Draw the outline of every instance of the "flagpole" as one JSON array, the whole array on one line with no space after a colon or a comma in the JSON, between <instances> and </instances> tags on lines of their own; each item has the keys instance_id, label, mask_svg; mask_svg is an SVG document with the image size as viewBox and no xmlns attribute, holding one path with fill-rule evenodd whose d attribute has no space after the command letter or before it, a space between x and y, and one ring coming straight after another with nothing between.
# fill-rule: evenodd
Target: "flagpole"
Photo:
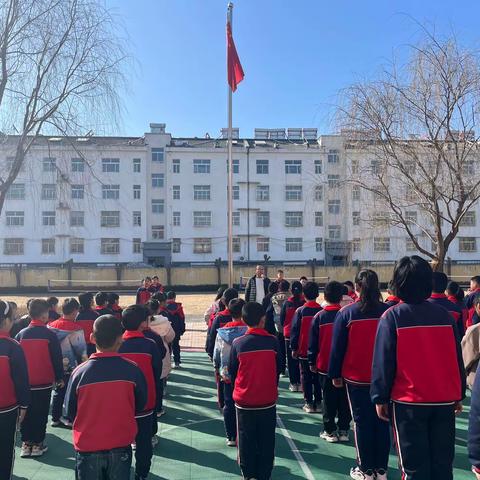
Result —
<instances>
[{"instance_id":1,"label":"flagpole","mask_svg":"<svg viewBox=\"0 0 480 480\"><path fill-rule=\"evenodd\" d=\"M228 201L228 267L228 284L230 288L233 287L234 280L233 263L233 191L233 171L232 148L232 89L230 85L228 87L228 187L227 191ZM227 21L232 29L232 23L233 3L229 2L227 10Z\"/></svg>"}]
</instances>

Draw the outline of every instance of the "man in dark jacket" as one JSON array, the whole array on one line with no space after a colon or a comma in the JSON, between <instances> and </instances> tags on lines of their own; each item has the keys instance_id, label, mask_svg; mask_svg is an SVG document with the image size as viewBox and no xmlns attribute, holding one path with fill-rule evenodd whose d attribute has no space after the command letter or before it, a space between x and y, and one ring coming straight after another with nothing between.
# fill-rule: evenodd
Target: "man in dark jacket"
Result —
<instances>
[{"instance_id":1,"label":"man in dark jacket","mask_svg":"<svg viewBox=\"0 0 480 480\"><path fill-rule=\"evenodd\" d=\"M261 265L256 265L255 275L248 280L246 288L245 299L246 302L256 302L262 304L263 299L268 293L268 289L271 282L269 278L264 276L264 267Z\"/></svg>"}]
</instances>

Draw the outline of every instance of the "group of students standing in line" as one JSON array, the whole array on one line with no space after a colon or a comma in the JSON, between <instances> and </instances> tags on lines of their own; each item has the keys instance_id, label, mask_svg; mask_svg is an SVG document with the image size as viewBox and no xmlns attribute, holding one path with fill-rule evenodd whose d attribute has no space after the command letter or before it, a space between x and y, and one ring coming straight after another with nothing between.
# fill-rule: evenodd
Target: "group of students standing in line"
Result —
<instances>
[{"instance_id":1,"label":"group of students standing in line","mask_svg":"<svg viewBox=\"0 0 480 480\"><path fill-rule=\"evenodd\" d=\"M58 311L58 298L30 299L27 304L28 314L16 321L15 304L0 300L0 376L2 383L0 396L0 479L7 480L12 477L16 430L20 426L22 443L20 457L41 457L48 449L45 440L49 411L52 415L51 426L69 428L73 430L73 444L76 454L76 479L81 480L93 480L102 479L129 480L133 448L135 452L135 480L146 479L150 469L153 449L158 442L158 418L164 414L163 400L173 354L176 368L180 368L180 338L185 331L185 317L181 303L176 302L175 292L164 293L158 290L143 298L147 303L131 305L122 310L118 305L119 295L100 292L95 295L85 293L63 300L60 315Z\"/></svg>"},{"instance_id":2,"label":"group of students standing in line","mask_svg":"<svg viewBox=\"0 0 480 480\"><path fill-rule=\"evenodd\" d=\"M323 303L317 303L319 288L315 282L287 282L281 278L275 287L270 281L263 303L239 300L237 290L230 288L222 291L206 313L208 328L206 350L214 365L219 406L223 411L228 446L238 446L240 468L245 479L270 480L275 456L276 407L279 377L288 370L290 392L303 392L305 413L323 412L323 430L319 436L329 443L347 442L352 418L358 465L350 469L350 477L359 480L386 480L392 432L398 456L400 469L405 480L452 480L455 451L455 415L461 412L466 390L466 371L474 376L479 360L480 277L472 277L469 295L464 299L460 287L441 272L433 272L428 262L417 256L400 258L389 284L389 296L384 300L380 292L378 276L372 269L360 270L354 284L331 281L325 286ZM473 384L468 446L473 475L480 479L480 379Z\"/></svg>"}]
</instances>

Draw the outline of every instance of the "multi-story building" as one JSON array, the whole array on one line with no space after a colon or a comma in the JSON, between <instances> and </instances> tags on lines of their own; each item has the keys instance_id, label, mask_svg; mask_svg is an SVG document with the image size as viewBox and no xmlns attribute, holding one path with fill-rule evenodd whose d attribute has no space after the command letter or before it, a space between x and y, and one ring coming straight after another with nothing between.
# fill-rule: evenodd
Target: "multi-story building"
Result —
<instances>
[{"instance_id":1,"label":"multi-story building","mask_svg":"<svg viewBox=\"0 0 480 480\"><path fill-rule=\"evenodd\" d=\"M80 263L141 262L155 264L209 262L227 258L227 146L225 130L220 138L176 138L165 132L165 124L151 124L151 130L142 137L41 137L32 147L18 177L8 193L0 219L0 263L61 263L71 260ZM412 250L412 245L403 229L365 222L366 213L381 214L382 208L362 189L345 181L359 165L372 163L367 150L346 148L345 139L339 135L317 136L317 129L256 129L253 138L243 138L235 131L233 146L233 203L234 261L262 261L267 255L272 261L301 262L312 260L327 264L342 264L354 261L392 261ZM469 216L450 252L452 259L468 260L477 247L476 207ZM0 148L0 166L4 171L11 165L16 139L12 136Z\"/></svg>"}]
</instances>

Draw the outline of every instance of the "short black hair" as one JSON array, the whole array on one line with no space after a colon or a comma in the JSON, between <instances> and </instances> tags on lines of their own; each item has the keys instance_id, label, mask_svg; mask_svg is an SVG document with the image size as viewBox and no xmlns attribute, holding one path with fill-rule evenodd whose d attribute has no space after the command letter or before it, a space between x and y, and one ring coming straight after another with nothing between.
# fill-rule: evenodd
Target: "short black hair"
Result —
<instances>
[{"instance_id":1,"label":"short black hair","mask_svg":"<svg viewBox=\"0 0 480 480\"><path fill-rule=\"evenodd\" d=\"M152 296L151 298L156 300L161 303L164 303L166 300L166 295L162 292L155 292Z\"/></svg>"},{"instance_id":2,"label":"short black hair","mask_svg":"<svg viewBox=\"0 0 480 480\"><path fill-rule=\"evenodd\" d=\"M53 307L59 304L59 299L57 297L51 296L52 297L48 297L46 301L48 303L49 307Z\"/></svg>"},{"instance_id":3,"label":"short black hair","mask_svg":"<svg viewBox=\"0 0 480 480\"><path fill-rule=\"evenodd\" d=\"M78 299L82 310L87 310L91 308L91 305L94 298L93 294L89 292L84 292L86 293L81 293L78 295Z\"/></svg>"},{"instance_id":4,"label":"short black hair","mask_svg":"<svg viewBox=\"0 0 480 480\"><path fill-rule=\"evenodd\" d=\"M242 318L245 323L250 327L255 327L259 325L262 319L265 315L265 311L262 305L256 302L248 302L243 306L242 311Z\"/></svg>"},{"instance_id":5,"label":"short black hair","mask_svg":"<svg viewBox=\"0 0 480 480\"><path fill-rule=\"evenodd\" d=\"M50 307L46 300L42 299L34 298L29 303L28 308L29 314L32 319L35 319L48 312Z\"/></svg>"},{"instance_id":6,"label":"short black hair","mask_svg":"<svg viewBox=\"0 0 480 480\"><path fill-rule=\"evenodd\" d=\"M348 288L344 283L343 285L343 289L342 291L343 295L348 295L349 291L348 292Z\"/></svg>"},{"instance_id":7,"label":"short black hair","mask_svg":"<svg viewBox=\"0 0 480 480\"><path fill-rule=\"evenodd\" d=\"M290 289L290 283L286 280L281 280L283 281L279 282L279 291L286 292Z\"/></svg>"},{"instance_id":8,"label":"short black hair","mask_svg":"<svg viewBox=\"0 0 480 480\"><path fill-rule=\"evenodd\" d=\"M224 300L225 305L228 305L231 300L235 298L238 298L238 291L234 288L227 288L224 292L222 297L225 301Z\"/></svg>"},{"instance_id":9,"label":"short black hair","mask_svg":"<svg viewBox=\"0 0 480 480\"><path fill-rule=\"evenodd\" d=\"M301 275L300 280L308 280L306 276L302 276Z\"/></svg>"},{"instance_id":10,"label":"short black hair","mask_svg":"<svg viewBox=\"0 0 480 480\"><path fill-rule=\"evenodd\" d=\"M478 285L480 285L480 275L476 275L476 276L471 277L470 281L472 281L476 283Z\"/></svg>"},{"instance_id":11,"label":"short black hair","mask_svg":"<svg viewBox=\"0 0 480 480\"><path fill-rule=\"evenodd\" d=\"M146 281L150 281L153 279L151 277L147 276L146 276L143 281L145 282Z\"/></svg>"},{"instance_id":12,"label":"short black hair","mask_svg":"<svg viewBox=\"0 0 480 480\"><path fill-rule=\"evenodd\" d=\"M341 301L343 294L345 286L339 282L335 281L331 281L326 284L324 290L324 297L326 301L332 304L337 304Z\"/></svg>"},{"instance_id":13,"label":"short black hair","mask_svg":"<svg viewBox=\"0 0 480 480\"><path fill-rule=\"evenodd\" d=\"M63 299L62 307L62 313L65 315L69 315L76 311L78 311L80 307L80 305L76 298L72 297L68 298Z\"/></svg>"},{"instance_id":14,"label":"short black hair","mask_svg":"<svg viewBox=\"0 0 480 480\"><path fill-rule=\"evenodd\" d=\"M166 296L167 299L170 300L175 300L176 298L176 292L174 291L169 291Z\"/></svg>"},{"instance_id":15,"label":"short black hair","mask_svg":"<svg viewBox=\"0 0 480 480\"><path fill-rule=\"evenodd\" d=\"M432 277L432 291L435 293L444 293L447 287L448 283L448 278L446 274L442 272L433 272Z\"/></svg>"},{"instance_id":16,"label":"short black hair","mask_svg":"<svg viewBox=\"0 0 480 480\"><path fill-rule=\"evenodd\" d=\"M352 288L353 290L354 286L354 285L352 281L348 280L344 282L344 286L345 285Z\"/></svg>"},{"instance_id":17,"label":"short black hair","mask_svg":"<svg viewBox=\"0 0 480 480\"><path fill-rule=\"evenodd\" d=\"M232 318L236 319L241 318L242 314L242 309L245 304L244 300L239 298L235 298L230 301L228 305L228 310L230 311Z\"/></svg>"},{"instance_id":18,"label":"short black hair","mask_svg":"<svg viewBox=\"0 0 480 480\"><path fill-rule=\"evenodd\" d=\"M120 298L118 294L113 292L112 293L108 293L107 299L107 303L110 305L114 305Z\"/></svg>"},{"instance_id":19,"label":"short black hair","mask_svg":"<svg viewBox=\"0 0 480 480\"><path fill-rule=\"evenodd\" d=\"M108 300L108 294L105 292L98 292L95 296L95 302L97 305L98 306L102 306L106 304Z\"/></svg>"},{"instance_id":20,"label":"short black hair","mask_svg":"<svg viewBox=\"0 0 480 480\"><path fill-rule=\"evenodd\" d=\"M291 289L292 295L296 296L300 296L301 295L303 291L303 287L300 281L294 281L293 283L292 281Z\"/></svg>"},{"instance_id":21,"label":"short black hair","mask_svg":"<svg viewBox=\"0 0 480 480\"><path fill-rule=\"evenodd\" d=\"M118 338L122 336L123 331L121 323L113 315L107 314L109 315L102 315L96 319L93 325L93 335L96 344L100 348L110 348L114 345Z\"/></svg>"},{"instance_id":22,"label":"short black hair","mask_svg":"<svg viewBox=\"0 0 480 480\"><path fill-rule=\"evenodd\" d=\"M152 280L155 279L159 280L158 279L160 278L156 275L152 277Z\"/></svg>"},{"instance_id":23,"label":"short black hair","mask_svg":"<svg viewBox=\"0 0 480 480\"><path fill-rule=\"evenodd\" d=\"M13 311L11 307L10 302L2 301L0 301L0 325L3 325L6 319L10 317L11 320Z\"/></svg>"},{"instance_id":24,"label":"short black hair","mask_svg":"<svg viewBox=\"0 0 480 480\"><path fill-rule=\"evenodd\" d=\"M465 295L463 290L457 282L453 281L449 281L448 285L446 290L449 295L453 295L457 300L463 300Z\"/></svg>"},{"instance_id":25,"label":"short black hair","mask_svg":"<svg viewBox=\"0 0 480 480\"><path fill-rule=\"evenodd\" d=\"M313 282L307 282L303 288L303 292L306 299L309 300L314 300L318 297L319 293L319 287L317 283Z\"/></svg>"},{"instance_id":26,"label":"short black hair","mask_svg":"<svg viewBox=\"0 0 480 480\"><path fill-rule=\"evenodd\" d=\"M278 269L277 272L278 273L282 273L283 275L284 271L282 269Z\"/></svg>"},{"instance_id":27,"label":"short black hair","mask_svg":"<svg viewBox=\"0 0 480 480\"><path fill-rule=\"evenodd\" d=\"M424 259L416 255L410 257L406 256L399 260L394 270L392 281L392 289L394 294L406 303L419 304L430 296L432 291L432 269L429 263Z\"/></svg>"},{"instance_id":28,"label":"short black hair","mask_svg":"<svg viewBox=\"0 0 480 480\"><path fill-rule=\"evenodd\" d=\"M149 315L149 311L145 306L141 305L131 305L122 311L122 320L121 322L126 331L134 331L138 330L141 324L146 321Z\"/></svg>"}]
</instances>

